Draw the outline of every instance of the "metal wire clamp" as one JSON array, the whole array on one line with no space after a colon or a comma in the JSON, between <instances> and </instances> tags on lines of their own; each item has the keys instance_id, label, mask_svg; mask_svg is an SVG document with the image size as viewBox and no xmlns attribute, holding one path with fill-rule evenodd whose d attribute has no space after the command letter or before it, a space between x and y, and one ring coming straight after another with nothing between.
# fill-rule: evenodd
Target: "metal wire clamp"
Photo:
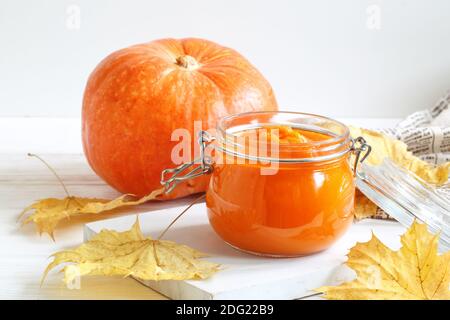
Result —
<instances>
[{"instance_id":1,"label":"metal wire clamp","mask_svg":"<svg viewBox=\"0 0 450 320\"><path fill-rule=\"evenodd\" d=\"M352 143L350 149L350 151L354 153L355 155L353 170L354 173L356 176L358 163L362 163L368 157L372 150L371 146L368 144L364 138L360 136L355 139L352 139Z\"/></svg>"},{"instance_id":2,"label":"metal wire clamp","mask_svg":"<svg viewBox=\"0 0 450 320\"><path fill-rule=\"evenodd\" d=\"M200 147L200 153L199 157L190 162L182 164L174 168L164 169L161 174L161 178L160 183L165 187L165 193L169 193L180 183L184 181L198 177L212 172L212 161L211 157L206 155L205 150L209 143L211 143L215 138L210 134L206 131L201 130L198 135L198 143ZM190 168L195 167L192 169Z\"/></svg>"}]
</instances>

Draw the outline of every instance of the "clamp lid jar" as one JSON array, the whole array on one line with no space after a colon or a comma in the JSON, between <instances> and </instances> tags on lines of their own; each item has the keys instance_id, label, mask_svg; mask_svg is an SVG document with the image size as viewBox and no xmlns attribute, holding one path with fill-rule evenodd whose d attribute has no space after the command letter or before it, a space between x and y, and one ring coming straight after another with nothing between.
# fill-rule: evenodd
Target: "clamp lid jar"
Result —
<instances>
[{"instance_id":1,"label":"clamp lid jar","mask_svg":"<svg viewBox=\"0 0 450 320\"><path fill-rule=\"evenodd\" d=\"M357 164L361 151L370 152L370 147L365 144L363 139L352 140L347 127L340 122L317 115L289 112L254 112L234 115L220 119L214 137L205 132L200 133L200 141L202 148L200 165L186 175L188 176L196 170L196 174L212 173L206 196L206 203L209 221L212 227L223 240L237 249L254 254L281 257L305 255L324 250L334 243L345 231L353 220L355 186L353 166ZM173 178L181 180L180 172L169 168ZM356 153L355 164L350 163L351 153ZM215 151L208 157L208 145ZM163 177L162 183L167 183L169 179Z\"/></svg>"}]
</instances>

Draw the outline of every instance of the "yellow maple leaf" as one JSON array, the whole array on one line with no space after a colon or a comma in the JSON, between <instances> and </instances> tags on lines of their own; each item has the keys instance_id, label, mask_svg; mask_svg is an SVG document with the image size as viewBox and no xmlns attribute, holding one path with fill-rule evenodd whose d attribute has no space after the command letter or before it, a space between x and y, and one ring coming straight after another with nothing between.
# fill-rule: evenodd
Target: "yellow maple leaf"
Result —
<instances>
[{"instance_id":1,"label":"yellow maple leaf","mask_svg":"<svg viewBox=\"0 0 450 320\"><path fill-rule=\"evenodd\" d=\"M148 195L136 200L127 200L131 195L123 195L113 200L90 198L86 198L69 196L63 199L51 198L42 199L32 204L23 210L19 217L19 221L23 216L22 224L26 224L31 222L35 223L40 234L43 232L48 233L54 240L54 229L61 220L85 214L96 214L112 210L120 207L129 206L135 206L154 199L163 193L165 189L161 188L154 191ZM26 214L31 211L27 217Z\"/></svg>"},{"instance_id":2,"label":"yellow maple leaf","mask_svg":"<svg viewBox=\"0 0 450 320\"><path fill-rule=\"evenodd\" d=\"M77 248L59 252L53 255L54 260L49 264L44 273L42 280L43 282L49 271L62 263L72 263L63 268L65 283L71 283L77 276L92 275L134 277L144 280L172 280L205 279L211 276L219 270L220 265L215 263L200 259L206 255L185 245L181 245L171 241L143 237L138 220L134 224L129 231L121 232L104 229L90 240Z\"/></svg>"},{"instance_id":3,"label":"yellow maple leaf","mask_svg":"<svg viewBox=\"0 0 450 320\"><path fill-rule=\"evenodd\" d=\"M354 216L357 221L370 218L375 219L392 219L390 216L369 199L360 191L356 189L355 193Z\"/></svg>"},{"instance_id":4,"label":"yellow maple leaf","mask_svg":"<svg viewBox=\"0 0 450 320\"><path fill-rule=\"evenodd\" d=\"M429 232L426 225L414 222L401 238L402 248L398 251L393 251L383 244L374 234L367 243L358 243L350 250L346 264L356 272L357 276L355 280L336 286L322 287L316 290L323 293L325 298L330 299L406 299L420 300L450 299L450 251L442 255L438 255L438 235L434 235Z\"/></svg>"},{"instance_id":5,"label":"yellow maple leaf","mask_svg":"<svg viewBox=\"0 0 450 320\"><path fill-rule=\"evenodd\" d=\"M375 204L371 201L363 194L357 189L355 192L354 216L356 220L360 220L370 218L375 218L377 214L378 208L376 204Z\"/></svg>"},{"instance_id":6,"label":"yellow maple leaf","mask_svg":"<svg viewBox=\"0 0 450 320\"><path fill-rule=\"evenodd\" d=\"M371 165L380 165L386 157L388 157L393 160L396 164L412 172L425 181L434 184L441 185L447 182L450 168L450 162L437 166L428 163L420 159L407 150L407 146L404 142L389 137L382 133L366 129L354 127L350 127L351 136L354 137L362 136L372 148L372 151L365 162Z\"/></svg>"}]
</instances>

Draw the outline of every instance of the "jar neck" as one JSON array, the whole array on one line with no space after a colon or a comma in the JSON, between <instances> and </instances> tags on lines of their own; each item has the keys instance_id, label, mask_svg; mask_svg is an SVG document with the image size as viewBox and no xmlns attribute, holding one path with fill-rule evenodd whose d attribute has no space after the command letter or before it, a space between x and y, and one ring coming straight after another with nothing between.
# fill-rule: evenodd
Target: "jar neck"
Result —
<instances>
[{"instance_id":1,"label":"jar neck","mask_svg":"<svg viewBox=\"0 0 450 320\"><path fill-rule=\"evenodd\" d=\"M265 162L298 163L306 163L323 162L341 158L350 152L352 144L348 128L344 125L334 120L320 116L300 113L272 112L256 112L235 115L225 118L219 122L216 134L216 149L230 156L249 160ZM280 135L278 131L286 127L297 132L294 133L299 137L305 137L298 141L290 137L285 141L279 139Z\"/></svg>"}]
</instances>

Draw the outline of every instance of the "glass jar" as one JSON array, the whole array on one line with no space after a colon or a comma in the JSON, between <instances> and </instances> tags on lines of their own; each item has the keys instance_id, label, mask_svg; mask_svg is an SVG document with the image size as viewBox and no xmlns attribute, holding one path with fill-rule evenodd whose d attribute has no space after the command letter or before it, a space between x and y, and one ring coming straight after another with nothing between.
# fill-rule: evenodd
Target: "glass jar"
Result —
<instances>
[{"instance_id":1,"label":"glass jar","mask_svg":"<svg viewBox=\"0 0 450 320\"><path fill-rule=\"evenodd\" d=\"M227 243L235 248L253 254L280 257L300 256L322 251L332 245L346 231L353 219L355 184L350 158L352 151L356 151L358 159L362 150L370 151L362 139L358 137L359 148L355 148L355 141L351 139L348 128L340 122L317 115L289 112L253 112L234 115L223 118L219 121L214 137L203 131L200 136L201 152L200 164L180 179L180 171L169 170L176 179L169 182L177 182L203 174L212 173L206 196L206 205L210 224L219 236ZM209 142L214 152L208 156L205 149ZM162 183L169 187L168 181L163 175ZM185 163L182 171L188 167Z\"/></svg>"}]
</instances>

